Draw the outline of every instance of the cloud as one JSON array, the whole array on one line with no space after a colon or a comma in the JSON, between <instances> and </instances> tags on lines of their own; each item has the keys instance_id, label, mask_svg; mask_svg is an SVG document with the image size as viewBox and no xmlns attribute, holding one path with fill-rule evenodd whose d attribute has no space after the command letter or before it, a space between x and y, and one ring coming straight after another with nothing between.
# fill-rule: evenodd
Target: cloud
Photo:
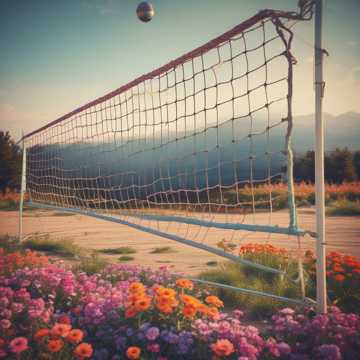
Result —
<instances>
[{"instance_id":1,"label":"cloud","mask_svg":"<svg viewBox=\"0 0 360 360\"><path fill-rule=\"evenodd\" d=\"M348 40L344 43L349 47L354 47L358 45L358 42L354 40Z\"/></svg>"}]
</instances>

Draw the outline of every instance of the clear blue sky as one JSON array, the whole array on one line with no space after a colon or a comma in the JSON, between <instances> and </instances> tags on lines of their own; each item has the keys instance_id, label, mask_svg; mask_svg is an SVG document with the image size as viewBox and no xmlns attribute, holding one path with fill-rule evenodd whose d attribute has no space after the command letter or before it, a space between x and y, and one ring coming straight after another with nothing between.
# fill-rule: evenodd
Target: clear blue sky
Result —
<instances>
[{"instance_id":1,"label":"clear blue sky","mask_svg":"<svg viewBox=\"0 0 360 360\"><path fill-rule=\"evenodd\" d=\"M142 23L136 18L135 10L139 0L64 0L60 1L38 0L0 0L1 5L0 18L0 128L9 129L17 139L22 128L26 133L111 90L209 40L248 18L261 9L270 7L287 10L296 10L296 0L180 0L152 0L157 14L150 23ZM325 74L327 85L325 111L335 114L351 111L360 112L360 30L359 22L360 0L325 0L324 46L331 55L326 60ZM312 61L313 23L296 24L294 54L299 61L295 74L295 114L311 113L313 108Z\"/></svg>"}]
</instances>

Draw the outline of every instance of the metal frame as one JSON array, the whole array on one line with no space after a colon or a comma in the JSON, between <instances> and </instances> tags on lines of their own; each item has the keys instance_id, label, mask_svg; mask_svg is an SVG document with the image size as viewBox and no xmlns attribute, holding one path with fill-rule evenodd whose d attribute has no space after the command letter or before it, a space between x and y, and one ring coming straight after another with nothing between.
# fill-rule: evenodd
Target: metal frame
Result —
<instances>
[{"instance_id":1,"label":"metal frame","mask_svg":"<svg viewBox=\"0 0 360 360\"><path fill-rule=\"evenodd\" d=\"M316 262L317 306L318 313L327 313L327 298L326 275L326 254L325 219L325 189L324 166L324 126L322 106L322 102L324 94L323 65L323 56L324 52L322 46L322 20L323 0L315 0L315 47L314 51L315 69L315 188L316 210L316 225L317 239L316 252L317 258Z\"/></svg>"},{"instance_id":2,"label":"metal frame","mask_svg":"<svg viewBox=\"0 0 360 360\"><path fill-rule=\"evenodd\" d=\"M25 142L23 138L22 143L22 164L21 185L20 195L19 214L19 230L18 238L19 236L19 241L22 241L23 235L23 214L24 198L24 194L26 190L26 151Z\"/></svg>"}]
</instances>

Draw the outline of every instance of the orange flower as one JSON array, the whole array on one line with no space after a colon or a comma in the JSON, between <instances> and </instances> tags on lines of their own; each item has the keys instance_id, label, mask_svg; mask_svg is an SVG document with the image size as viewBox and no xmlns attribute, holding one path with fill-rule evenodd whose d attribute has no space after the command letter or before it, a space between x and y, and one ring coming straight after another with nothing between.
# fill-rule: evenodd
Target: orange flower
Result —
<instances>
[{"instance_id":1,"label":"orange flower","mask_svg":"<svg viewBox=\"0 0 360 360\"><path fill-rule=\"evenodd\" d=\"M74 329L70 331L66 338L69 342L76 344L81 342L83 338L83 332L79 329Z\"/></svg>"},{"instance_id":2,"label":"orange flower","mask_svg":"<svg viewBox=\"0 0 360 360\"><path fill-rule=\"evenodd\" d=\"M69 317L70 316L65 315L61 315L58 319L58 323L62 324L66 324L71 325L71 321Z\"/></svg>"},{"instance_id":3,"label":"orange flower","mask_svg":"<svg viewBox=\"0 0 360 360\"><path fill-rule=\"evenodd\" d=\"M92 356L93 350L91 344L85 343L81 343L75 348L74 353L81 358L89 358Z\"/></svg>"},{"instance_id":4,"label":"orange flower","mask_svg":"<svg viewBox=\"0 0 360 360\"><path fill-rule=\"evenodd\" d=\"M132 307L127 308L125 312L125 318L131 318L137 315L137 311L136 311L135 307L131 306Z\"/></svg>"},{"instance_id":5,"label":"orange flower","mask_svg":"<svg viewBox=\"0 0 360 360\"><path fill-rule=\"evenodd\" d=\"M134 346L127 348L126 354L127 358L133 360L139 359L141 352L140 348L135 346Z\"/></svg>"},{"instance_id":6,"label":"orange flower","mask_svg":"<svg viewBox=\"0 0 360 360\"><path fill-rule=\"evenodd\" d=\"M206 297L205 301L208 303L213 305L217 307L224 307L224 306L223 302L216 296L213 295Z\"/></svg>"},{"instance_id":7,"label":"orange flower","mask_svg":"<svg viewBox=\"0 0 360 360\"><path fill-rule=\"evenodd\" d=\"M200 305L200 301L195 298L192 296L184 294L185 295L181 295L180 298L186 306L187 305Z\"/></svg>"},{"instance_id":8,"label":"orange flower","mask_svg":"<svg viewBox=\"0 0 360 360\"><path fill-rule=\"evenodd\" d=\"M333 278L337 281L340 281L341 282L345 280L345 276L340 274L337 275Z\"/></svg>"},{"instance_id":9,"label":"orange flower","mask_svg":"<svg viewBox=\"0 0 360 360\"><path fill-rule=\"evenodd\" d=\"M171 306L167 305L165 305L157 304L156 306L159 311L165 314L169 314L173 312L173 308Z\"/></svg>"},{"instance_id":10,"label":"orange flower","mask_svg":"<svg viewBox=\"0 0 360 360\"><path fill-rule=\"evenodd\" d=\"M161 296L162 297L166 297L170 298L171 297L175 297L176 295L176 291L170 288L160 288L157 290L157 294Z\"/></svg>"},{"instance_id":11,"label":"orange flower","mask_svg":"<svg viewBox=\"0 0 360 360\"><path fill-rule=\"evenodd\" d=\"M219 357L223 357L231 355L235 350L233 345L229 340L225 339L220 339L222 340L217 340L217 342L211 345L211 348L215 354Z\"/></svg>"},{"instance_id":12,"label":"orange flower","mask_svg":"<svg viewBox=\"0 0 360 360\"><path fill-rule=\"evenodd\" d=\"M53 340L49 340L47 347L49 351L53 353L58 352L59 352L64 345L63 341L60 339L51 339Z\"/></svg>"},{"instance_id":13,"label":"orange flower","mask_svg":"<svg viewBox=\"0 0 360 360\"><path fill-rule=\"evenodd\" d=\"M145 292L145 288L143 284L139 282L134 282L130 284L129 289L130 293L134 294L135 293L143 293Z\"/></svg>"},{"instance_id":14,"label":"orange flower","mask_svg":"<svg viewBox=\"0 0 360 360\"><path fill-rule=\"evenodd\" d=\"M135 303L135 307L136 311L141 312L141 311L145 311L149 309L151 304L151 298L146 296L141 299L137 300Z\"/></svg>"},{"instance_id":15,"label":"orange flower","mask_svg":"<svg viewBox=\"0 0 360 360\"><path fill-rule=\"evenodd\" d=\"M42 328L44 329L40 329L34 334L34 338L37 342L38 341L47 336L51 333L50 332L48 329Z\"/></svg>"},{"instance_id":16,"label":"orange flower","mask_svg":"<svg viewBox=\"0 0 360 360\"><path fill-rule=\"evenodd\" d=\"M71 329L71 325L66 324L62 324L56 323L51 330L51 333L53 336L66 337L69 333Z\"/></svg>"},{"instance_id":17,"label":"orange flower","mask_svg":"<svg viewBox=\"0 0 360 360\"><path fill-rule=\"evenodd\" d=\"M185 305L182 312L185 317L189 319L191 319L196 315L197 309L194 305Z\"/></svg>"},{"instance_id":18,"label":"orange flower","mask_svg":"<svg viewBox=\"0 0 360 360\"><path fill-rule=\"evenodd\" d=\"M176 281L176 285L181 288L191 290L189 291L193 290L193 284L190 280L182 278L177 280Z\"/></svg>"},{"instance_id":19,"label":"orange flower","mask_svg":"<svg viewBox=\"0 0 360 360\"><path fill-rule=\"evenodd\" d=\"M207 311L207 315L212 318L216 319L219 315L219 312L217 308L215 307L209 307Z\"/></svg>"}]
</instances>

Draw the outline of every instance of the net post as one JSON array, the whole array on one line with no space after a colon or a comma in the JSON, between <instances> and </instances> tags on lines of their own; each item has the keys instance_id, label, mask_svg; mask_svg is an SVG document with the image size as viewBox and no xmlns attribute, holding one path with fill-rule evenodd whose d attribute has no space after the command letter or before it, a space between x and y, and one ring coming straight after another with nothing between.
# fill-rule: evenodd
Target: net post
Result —
<instances>
[{"instance_id":1,"label":"net post","mask_svg":"<svg viewBox=\"0 0 360 360\"><path fill-rule=\"evenodd\" d=\"M322 108L323 92L324 88L323 73L323 60L322 37L322 20L323 0L315 0L315 47L314 51L315 65L315 188L316 210L316 229L317 233L316 252L316 289L317 313L327 313L326 268L326 250L325 227L325 190L324 167L324 126Z\"/></svg>"},{"instance_id":2,"label":"net post","mask_svg":"<svg viewBox=\"0 0 360 360\"><path fill-rule=\"evenodd\" d=\"M22 162L21 183L20 197L19 212L19 240L21 243L23 236L23 212L24 198L24 194L26 190L26 150L24 137L22 135Z\"/></svg>"}]
</instances>

